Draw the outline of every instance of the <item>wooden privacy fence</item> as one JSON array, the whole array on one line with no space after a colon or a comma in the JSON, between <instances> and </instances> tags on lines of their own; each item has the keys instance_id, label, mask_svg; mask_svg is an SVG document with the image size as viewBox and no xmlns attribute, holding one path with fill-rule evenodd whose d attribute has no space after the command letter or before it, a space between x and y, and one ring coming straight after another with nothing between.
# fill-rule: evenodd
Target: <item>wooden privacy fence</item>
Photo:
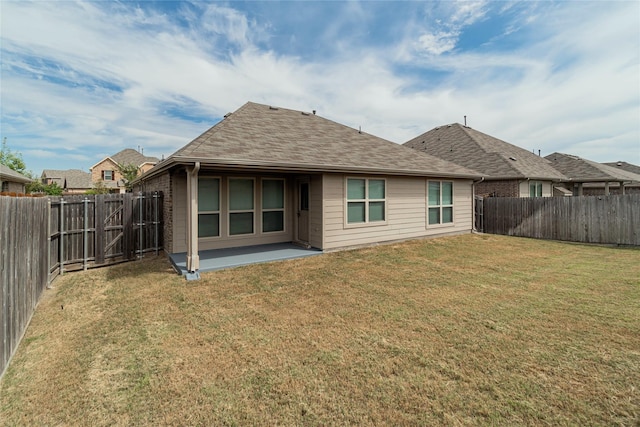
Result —
<instances>
[{"instance_id":1,"label":"wooden privacy fence","mask_svg":"<svg viewBox=\"0 0 640 427\"><path fill-rule=\"evenodd\" d=\"M476 224L482 226L477 229L486 233L578 242L640 246L640 194L574 197L533 198L485 198L481 203L481 221L478 220L478 212L476 212Z\"/></svg>"},{"instance_id":2,"label":"wooden privacy fence","mask_svg":"<svg viewBox=\"0 0 640 427\"><path fill-rule=\"evenodd\" d=\"M0 197L0 280L0 299L2 311L0 315L0 378L4 372L23 335L43 291L56 276L67 271L84 269L137 259L150 252L157 254L162 247L162 210L163 196L161 192L44 198L24 198Z\"/></svg>"}]
</instances>

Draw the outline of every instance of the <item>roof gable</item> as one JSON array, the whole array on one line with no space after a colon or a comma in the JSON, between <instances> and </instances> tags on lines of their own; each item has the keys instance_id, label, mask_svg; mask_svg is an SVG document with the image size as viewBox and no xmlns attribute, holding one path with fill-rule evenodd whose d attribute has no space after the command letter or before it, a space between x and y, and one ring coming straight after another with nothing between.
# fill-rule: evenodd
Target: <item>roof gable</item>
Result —
<instances>
[{"instance_id":1,"label":"roof gable","mask_svg":"<svg viewBox=\"0 0 640 427\"><path fill-rule=\"evenodd\" d=\"M158 158L151 156L146 156L133 149L127 148L111 156L105 157L90 168L92 170L102 163L106 161L110 161L117 166L118 165L134 165L139 167L146 163L150 163L155 164L160 161Z\"/></svg>"},{"instance_id":2,"label":"roof gable","mask_svg":"<svg viewBox=\"0 0 640 427\"><path fill-rule=\"evenodd\" d=\"M471 170L431 156L420 154L392 142L340 124L311 113L279 108L249 102L169 157L168 162L191 161L200 161L204 163L303 170L369 172L399 174L413 174L449 177L453 176L478 177L477 173Z\"/></svg>"},{"instance_id":3,"label":"roof gable","mask_svg":"<svg viewBox=\"0 0 640 427\"><path fill-rule=\"evenodd\" d=\"M481 172L486 178L517 179L529 178L551 180L562 180L567 178L553 167L548 160L533 153L499 139L462 125L455 123L450 125L440 126L414 138L404 144L409 147Z\"/></svg>"}]
</instances>

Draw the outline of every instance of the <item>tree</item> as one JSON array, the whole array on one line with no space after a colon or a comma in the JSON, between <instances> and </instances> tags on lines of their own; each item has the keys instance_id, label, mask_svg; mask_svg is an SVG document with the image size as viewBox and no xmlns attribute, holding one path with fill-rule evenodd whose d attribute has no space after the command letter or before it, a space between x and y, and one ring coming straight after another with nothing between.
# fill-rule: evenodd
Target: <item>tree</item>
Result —
<instances>
[{"instance_id":1,"label":"tree","mask_svg":"<svg viewBox=\"0 0 640 427\"><path fill-rule=\"evenodd\" d=\"M102 181L96 181L98 182L94 182L94 185L92 189L86 191L85 194L93 195L104 194L108 194L110 191Z\"/></svg>"},{"instance_id":2,"label":"tree","mask_svg":"<svg viewBox=\"0 0 640 427\"><path fill-rule=\"evenodd\" d=\"M58 184L54 182L50 184L45 184L37 180L35 180L26 184L26 193L43 193L49 195L55 196L59 196L63 194L63 190Z\"/></svg>"},{"instance_id":3,"label":"tree","mask_svg":"<svg viewBox=\"0 0 640 427\"><path fill-rule=\"evenodd\" d=\"M26 166L22 157L22 153L14 151L8 148L5 137L3 140L2 145L0 149L0 164L2 164L17 172L26 176L32 175L26 170Z\"/></svg>"},{"instance_id":4,"label":"tree","mask_svg":"<svg viewBox=\"0 0 640 427\"><path fill-rule=\"evenodd\" d=\"M118 164L118 168L123 177L124 183L127 191L132 191L132 187L131 183L136 179L139 174L139 169L137 165L131 164Z\"/></svg>"}]
</instances>

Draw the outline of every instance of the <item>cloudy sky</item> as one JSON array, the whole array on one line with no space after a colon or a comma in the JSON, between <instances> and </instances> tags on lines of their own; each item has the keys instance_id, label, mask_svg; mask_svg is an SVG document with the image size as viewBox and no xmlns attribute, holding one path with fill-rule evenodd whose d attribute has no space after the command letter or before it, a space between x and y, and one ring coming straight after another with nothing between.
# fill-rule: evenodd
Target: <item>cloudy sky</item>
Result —
<instances>
[{"instance_id":1,"label":"cloudy sky","mask_svg":"<svg viewBox=\"0 0 640 427\"><path fill-rule=\"evenodd\" d=\"M21 152L28 168L39 175L42 169L89 168L101 159L125 148L143 147L145 155L168 156L248 101L307 111L317 110L319 115L400 144L439 125L467 120L470 127L543 155L558 151L604 162L622 160L640 165L640 1L488 2L484 1L406 2L387 1L197 2L141 1L137 2L5 1L0 1L1 31L1 135L11 149Z\"/></svg>"}]
</instances>

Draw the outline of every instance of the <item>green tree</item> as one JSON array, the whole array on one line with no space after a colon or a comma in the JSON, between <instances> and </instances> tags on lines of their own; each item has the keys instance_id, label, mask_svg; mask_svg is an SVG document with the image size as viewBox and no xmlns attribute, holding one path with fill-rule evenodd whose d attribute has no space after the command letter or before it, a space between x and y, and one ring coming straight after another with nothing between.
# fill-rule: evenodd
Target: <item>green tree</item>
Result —
<instances>
[{"instance_id":1,"label":"green tree","mask_svg":"<svg viewBox=\"0 0 640 427\"><path fill-rule=\"evenodd\" d=\"M102 181L96 181L98 182L94 182L94 185L92 189L86 191L85 194L93 195L104 194L108 194L110 191Z\"/></svg>"},{"instance_id":2,"label":"green tree","mask_svg":"<svg viewBox=\"0 0 640 427\"><path fill-rule=\"evenodd\" d=\"M132 187L131 183L136 179L139 174L139 169L137 165L131 164L118 164L118 168L123 177L125 185L127 191L132 191Z\"/></svg>"},{"instance_id":3,"label":"green tree","mask_svg":"<svg viewBox=\"0 0 640 427\"><path fill-rule=\"evenodd\" d=\"M8 167L13 170L26 176L32 175L26 170L26 166L21 153L12 150L7 146L6 137L3 140L2 145L0 149L0 163Z\"/></svg>"},{"instance_id":4,"label":"green tree","mask_svg":"<svg viewBox=\"0 0 640 427\"><path fill-rule=\"evenodd\" d=\"M59 196L63 194L63 190L57 183L45 184L37 180L35 180L26 184L26 193L43 193L49 195L55 196Z\"/></svg>"}]
</instances>

